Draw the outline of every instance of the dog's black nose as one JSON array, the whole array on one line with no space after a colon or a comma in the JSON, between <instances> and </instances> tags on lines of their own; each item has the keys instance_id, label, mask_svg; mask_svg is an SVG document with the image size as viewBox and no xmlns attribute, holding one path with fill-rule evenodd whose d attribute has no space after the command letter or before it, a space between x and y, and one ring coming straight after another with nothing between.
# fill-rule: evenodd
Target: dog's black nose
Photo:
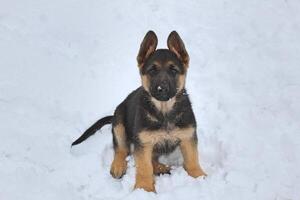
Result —
<instances>
[{"instance_id":1,"label":"dog's black nose","mask_svg":"<svg viewBox=\"0 0 300 200\"><path fill-rule=\"evenodd\" d=\"M165 94L169 92L169 86L167 82L166 81L162 81L164 82L160 82L162 83L160 84L156 87L157 92L160 94Z\"/></svg>"}]
</instances>

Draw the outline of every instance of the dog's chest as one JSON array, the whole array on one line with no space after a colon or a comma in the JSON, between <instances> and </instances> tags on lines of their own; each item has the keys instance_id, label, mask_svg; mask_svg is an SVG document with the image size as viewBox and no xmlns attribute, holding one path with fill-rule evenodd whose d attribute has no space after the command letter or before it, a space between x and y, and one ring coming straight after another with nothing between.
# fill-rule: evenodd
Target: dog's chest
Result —
<instances>
[{"instance_id":1,"label":"dog's chest","mask_svg":"<svg viewBox=\"0 0 300 200\"><path fill-rule=\"evenodd\" d=\"M164 134L167 134L171 136L172 136L172 134L174 131L173 132L171 131L175 129L175 124L171 122L166 122L165 128L165 132L167 132Z\"/></svg>"},{"instance_id":2,"label":"dog's chest","mask_svg":"<svg viewBox=\"0 0 300 200\"><path fill-rule=\"evenodd\" d=\"M176 122L175 119L171 119L170 117L164 117L160 119L156 119L156 121L159 125L158 126L159 128L155 131L154 131L150 134L152 135L154 139L154 143L160 143L162 144L166 142L171 143L177 143L178 140L180 140L180 138L179 136L181 132L181 130L180 128L176 126Z\"/></svg>"},{"instance_id":3,"label":"dog's chest","mask_svg":"<svg viewBox=\"0 0 300 200\"><path fill-rule=\"evenodd\" d=\"M172 152L177 147L180 142L180 140L178 136L176 135L175 128L174 124L170 124L166 129L159 132L158 131L156 135L154 132L154 134L156 138L154 142L154 151L161 154L166 154Z\"/></svg>"},{"instance_id":4,"label":"dog's chest","mask_svg":"<svg viewBox=\"0 0 300 200\"><path fill-rule=\"evenodd\" d=\"M160 144L162 145L166 143L177 143L180 139L178 136L178 132L181 131L177 128L175 126L173 123L168 123L165 127L159 130L155 131L151 133L152 141L153 144Z\"/></svg>"}]
</instances>

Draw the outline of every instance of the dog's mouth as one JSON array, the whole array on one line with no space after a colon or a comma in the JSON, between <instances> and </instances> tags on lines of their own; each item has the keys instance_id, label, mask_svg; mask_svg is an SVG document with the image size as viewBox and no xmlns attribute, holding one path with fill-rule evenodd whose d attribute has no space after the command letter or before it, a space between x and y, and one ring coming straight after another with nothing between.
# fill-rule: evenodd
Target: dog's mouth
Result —
<instances>
[{"instance_id":1,"label":"dog's mouth","mask_svg":"<svg viewBox=\"0 0 300 200\"><path fill-rule=\"evenodd\" d=\"M172 98L176 95L176 89L170 89L166 89L160 86L156 86L156 87L150 89L151 96L158 100L159 101L167 101Z\"/></svg>"},{"instance_id":2,"label":"dog's mouth","mask_svg":"<svg viewBox=\"0 0 300 200\"><path fill-rule=\"evenodd\" d=\"M172 98L173 97L171 97L168 95L156 95L152 94L153 97L159 101L167 101Z\"/></svg>"}]
</instances>

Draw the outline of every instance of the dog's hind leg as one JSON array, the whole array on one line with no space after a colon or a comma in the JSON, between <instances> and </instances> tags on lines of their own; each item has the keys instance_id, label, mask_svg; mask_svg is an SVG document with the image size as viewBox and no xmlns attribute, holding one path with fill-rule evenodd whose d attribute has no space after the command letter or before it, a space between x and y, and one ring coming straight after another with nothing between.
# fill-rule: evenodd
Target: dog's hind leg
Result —
<instances>
[{"instance_id":1,"label":"dog's hind leg","mask_svg":"<svg viewBox=\"0 0 300 200\"><path fill-rule=\"evenodd\" d=\"M152 157L153 172L156 176L166 174L171 174L170 172L171 168L171 167L168 166L159 162L159 156L156 155Z\"/></svg>"},{"instance_id":2,"label":"dog's hind leg","mask_svg":"<svg viewBox=\"0 0 300 200\"><path fill-rule=\"evenodd\" d=\"M128 156L129 152L129 145L128 147L125 129L123 122L119 122L115 124L113 124L113 133L114 153L114 159L111 165L111 169L110 171L111 175L115 178L120 178L126 173L127 165L126 157Z\"/></svg>"}]
</instances>

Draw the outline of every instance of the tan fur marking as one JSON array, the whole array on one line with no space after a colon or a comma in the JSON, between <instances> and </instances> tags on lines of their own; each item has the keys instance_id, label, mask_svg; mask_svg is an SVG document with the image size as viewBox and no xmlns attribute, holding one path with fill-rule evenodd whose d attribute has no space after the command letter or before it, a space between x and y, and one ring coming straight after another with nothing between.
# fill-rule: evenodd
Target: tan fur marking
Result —
<instances>
[{"instance_id":1,"label":"tan fur marking","mask_svg":"<svg viewBox=\"0 0 300 200\"><path fill-rule=\"evenodd\" d=\"M140 133L139 134L139 138L143 144L150 145L154 146L154 145L164 141L165 140L173 141L174 142L178 140L183 140L190 139L192 138L195 131L194 127L187 127L189 128L185 128L179 129L181 128L175 128L172 130L168 132L164 130L152 131L144 131Z\"/></svg>"},{"instance_id":2,"label":"tan fur marking","mask_svg":"<svg viewBox=\"0 0 300 200\"><path fill-rule=\"evenodd\" d=\"M170 99L167 101L160 101L156 99L153 97L151 97L151 101L152 101L156 108L164 114L170 112L173 107L176 101L176 97L174 97Z\"/></svg>"},{"instance_id":3,"label":"tan fur marking","mask_svg":"<svg viewBox=\"0 0 300 200\"><path fill-rule=\"evenodd\" d=\"M177 90L180 91L184 88L185 84L186 74L182 75L179 75L178 80L178 86Z\"/></svg>"},{"instance_id":4,"label":"tan fur marking","mask_svg":"<svg viewBox=\"0 0 300 200\"><path fill-rule=\"evenodd\" d=\"M175 65L173 61L170 60L166 62L165 63L166 66Z\"/></svg>"},{"instance_id":5,"label":"tan fur marking","mask_svg":"<svg viewBox=\"0 0 300 200\"><path fill-rule=\"evenodd\" d=\"M186 140L182 140L180 144L180 148L184 159L184 168L190 176L195 177L195 178L201 176L206 176L205 172L204 172L200 166L198 158L198 152L196 142L190 139L184 139Z\"/></svg>"},{"instance_id":6,"label":"tan fur marking","mask_svg":"<svg viewBox=\"0 0 300 200\"><path fill-rule=\"evenodd\" d=\"M121 123L119 124L117 124L114 128L114 134L116 138L117 143L120 148L126 148L126 139L125 128L123 124Z\"/></svg>"},{"instance_id":7,"label":"tan fur marking","mask_svg":"<svg viewBox=\"0 0 300 200\"><path fill-rule=\"evenodd\" d=\"M153 61L153 63L158 69L162 68L162 63L159 61Z\"/></svg>"},{"instance_id":8,"label":"tan fur marking","mask_svg":"<svg viewBox=\"0 0 300 200\"><path fill-rule=\"evenodd\" d=\"M124 125L120 123L121 124L117 124L114 128L114 135L116 139L117 145L115 152L114 159L111 165L111 171L110 169L111 175L115 178L121 178L123 174L125 174L127 167L127 163L126 158L129 152L128 148L126 144L126 138L125 129Z\"/></svg>"},{"instance_id":9,"label":"tan fur marking","mask_svg":"<svg viewBox=\"0 0 300 200\"><path fill-rule=\"evenodd\" d=\"M115 178L121 178L125 173L127 169L127 163L126 158L128 154L128 150L126 149L116 149L115 152L114 159L111 165L111 169L110 171L111 175Z\"/></svg>"},{"instance_id":10,"label":"tan fur marking","mask_svg":"<svg viewBox=\"0 0 300 200\"><path fill-rule=\"evenodd\" d=\"M153 173L152 158L152 154L153 146L151 145L145 145L144 147L134 153L134 156L136 168L136 182L134 188L140 188L145 190L146 191L151 192L155 192L154 181Z\"/></svg>"},{"instance_id":11,"label":"tan fur marking","mask_svg":"<svg viewBox=\"0 0 300 200\"><path fill-rule=\"evenodd\" d=\"M142 75L141 77L143 89L144 88L147 92L151 92L149 91L150 85L150 83L148 78L147 75Z\"/></svg>"}]
</instances>

